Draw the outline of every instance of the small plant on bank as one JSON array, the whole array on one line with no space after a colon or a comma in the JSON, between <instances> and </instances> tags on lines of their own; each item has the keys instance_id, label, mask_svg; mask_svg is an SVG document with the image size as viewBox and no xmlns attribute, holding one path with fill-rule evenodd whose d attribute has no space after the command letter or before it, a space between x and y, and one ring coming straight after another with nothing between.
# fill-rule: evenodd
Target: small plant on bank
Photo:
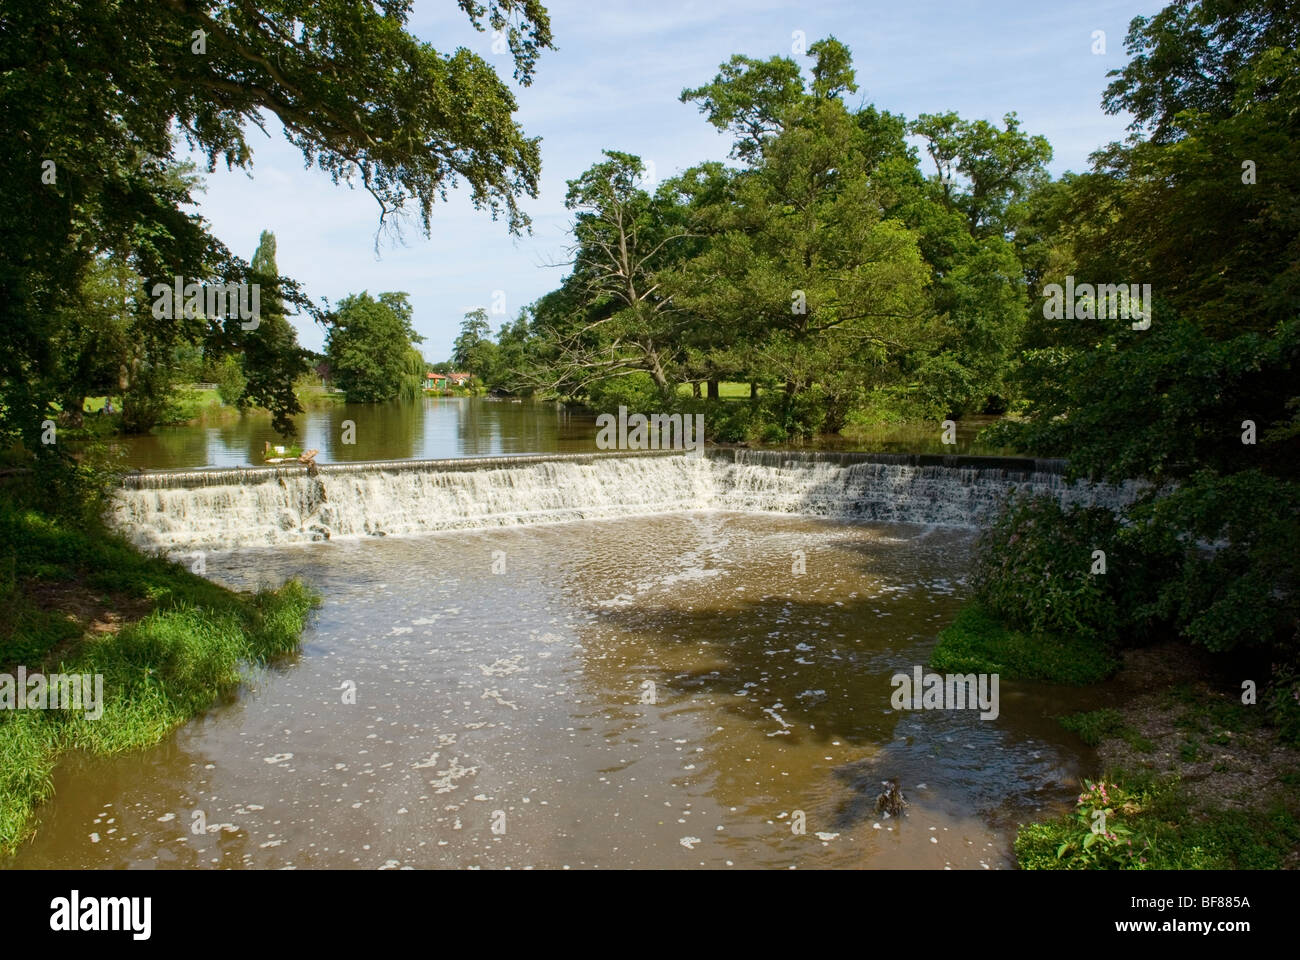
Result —
<instances>
[{"instance_id":1,"label":"small plant on bank","mask_svg":"<svg viewBox=\"0 0 1300 960\"><path fill-rule=\"evenodd\" d=\"M1146 863L1147 843L1140 839L1135 845L1133 831L1120 820L1120 811L1126 807L1134 812L1138 809L1125 790L1117 784L1100 780L1095 782L1084 780L1084 792L1079 795L1071 820L1072 829L1056 849L1056 859L1064 862L1068 869L1143 869Z\"/></svg>"},{"instance_id":2,"label":"small plant on bank","mask_svg":"<svg viewBox=\"0 0 1300 960\"><path fill-rule=\"evenodd\" d=\"M1103 708L1097 710L1081 712L1059 718L1059 722L1062 727L1076 734L1090 747L1096 747L1105 739L1121 736L1127 731L1122 712L1114 708Z\"/></svg>"}]
</instances>

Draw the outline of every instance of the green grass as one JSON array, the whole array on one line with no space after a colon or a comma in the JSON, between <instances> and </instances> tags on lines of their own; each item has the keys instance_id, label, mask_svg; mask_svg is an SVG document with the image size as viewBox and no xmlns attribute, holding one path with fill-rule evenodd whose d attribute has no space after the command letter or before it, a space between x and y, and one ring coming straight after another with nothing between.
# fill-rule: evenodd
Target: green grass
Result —
<instances>
[{"instance_id":1,"label":"green grass","mask_svg":"<svg viewBox=\"0 0 1300 960\"><path fill-rule=\"evenodd\" d=\"M0 852L11 852L31 833L35 809L52 794L52 772L61 753L72 748L108 754L152 745L238 688L244 664L265 662L296 650L307 616L319 598L297 581L254 594L235 593L210 582L165 559L141 554L118 536L91 524L85 528L0 498L0 669L8 673L18 664L46 672L103 675L103 715L91 720L84 712L53 710L0 711ZM83 636L81 626L63 611L42 609L38 599L50 585L63 586L106 601L134 600L149 613L115 632Z\"/></svg>"},{"instance_id":2,"label":"green grass","mask_svg":"<svg viewBox=\"0 0 1300 960\"><path fill-rule=\"evenodd\" d=\"M1287 858L1300 842L1300 819L1295 805L1280 798L1258 810L1194 810L1175 780L1156 780L1149 775L1120 772L1105 777L1136 799L1131 812L1114 811L1107 824L1121 823L1130 830L1133 843L1147 862L1133 865L1138 869L1175 870L1214 869L1279 869L1287 865ZM1015 842L1016 857L1022 869L1077 869L1083 867L1083 858L1057 858L1057 848L1076 836L1080 827L1070 814L1054 820L1020 826Z\"/></svg>"},{"instance_id":3,"label":"green grass","mask_svg":"<svg viewBox=\"0 0 1300 960\"><path fill-rule=\"evenodd\" d=\"M1095 710L1076 713L1058 718L1060 725L1067 730L1076 733L1089 747L1096 747L1104 740L1116 738L1123 739L1137 750L1146 753L1154 752L1154 744L1125 722L1122 712L1114 708L1103 708Z\"/></svg>"},{"instance_id":4,"label":"green grass","mask_svg":"<svg viewBox=\"0 0 1300 960\"><path fill-rule=\"evenodd\" d=\"M719 385L718 395L720 399L727 400L750 399L750 384L746 382L731 382L721 381ZM693 396L692 386L688 383L678 384L677 391L679 396ZM701 397L707 397L707 384L701 384Z\"/></svg>"},{"instance_id":5,"label":"green grass","mask_svg":"<svg viewBox=\"0 0 1300 960\"><path fill-rule=\"evenodd\" d=\"M1005 627L975 602L962 609L949 627L940 632L939 641L930 657L930 667L938 671L960 673L996 673L1006 680L1028 680L1076 685L1098 682L1113 673L1120 666L1110 651L1092 641L1058 636L1034 636Z\"/></svg>"},{"instance_id":6,"label":"green grass","mask_svg":"<svg viewBox=\"0 0 1300 960\"><path fill-rule=\"evenodd\" d=\"M1088 746L1095 747L1104 739L1120 736L1126 728L1122 713L1115 708L1104 708L1096 710L1078 713L1059 718L1058 722L1064 728L1077 734Z\"/></svg>"}]
</instances>

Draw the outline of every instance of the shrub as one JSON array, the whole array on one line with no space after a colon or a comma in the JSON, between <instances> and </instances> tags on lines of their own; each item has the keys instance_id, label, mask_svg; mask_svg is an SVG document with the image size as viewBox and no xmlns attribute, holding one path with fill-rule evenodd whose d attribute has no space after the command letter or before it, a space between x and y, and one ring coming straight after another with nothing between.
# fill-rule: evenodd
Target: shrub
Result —
<instances>
[{"instance_id":1,"label":"shrub","mask_svg":"<svg viewBox=\"0 0 1300 960\"><path fill-rule=\"evenodd\" d=\"M1073 636L1104 644L1115 643L1128 619L1118 590L1122 586L1131 589L1141 564L1124 555L1119 517L1104 507L1062 507L1054 497L1012 497L979 539L972 579L975 595L990 613L1012 625L1036 635L1052 634ZM1106 573L1093 573L1095 550L1105 551Z\"/></svg>"},{"instance_id":2,"label":"shrub","mask_svg":"<svg viewBox=\"0 0 1300 960\"><path fill-rule=\"evenodd\" d=\"M235 406L243 396L247 385L247 381L237 357L233 356L226 356L219 362L214 375L214 381L217 385L217 391L223 403L229 406Z\"/></svg>"}]
</instances>

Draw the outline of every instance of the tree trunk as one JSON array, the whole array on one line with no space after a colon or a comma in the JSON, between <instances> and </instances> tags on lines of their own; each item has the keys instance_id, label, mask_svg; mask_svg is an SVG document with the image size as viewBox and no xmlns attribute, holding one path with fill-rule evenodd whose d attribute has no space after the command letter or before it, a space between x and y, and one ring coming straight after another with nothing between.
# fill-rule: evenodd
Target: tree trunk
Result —
<instances>
[{"instance_id":1,"label":"tree trunk","mask_svg":"<svg viewBox=\"0 0 1300 960\"><path fill-rule=\"evenodd\" d=\"M693 381L691 385L692 387L692 394L693 398L697 399L701 398L700 381Z\"/></svg>"},{"instance_id":2,"label":"tree trunk","mask_svg":"<svg viewBox=\"0 0 1300 960\"><path fill-rule=\"evenodd\" d=\"M753 400L758 398L758 386L756 382L752 381L750 383L750 399Z\"/></svg>"},{"instance_id":3,"label":"tree trunk","mask_svg":"<svg viewBox=\"0 0 1300 960\"><path fill-rule=\"evenodd\" d=\"M62 418L67 426L74 429L81 429L84 425L84 414L85 396L84 394L77 396L65 396L61 398Z\"/></svg>"},{"instance_id":4,"label":"tree trunk","mask_svg":"<svg viewBox=\"0 0 1300 960\"><path fill-rule=\"evenodd\" d=\"M709 399L719 399L719 381L715 379L710 379L707 383L707 395Z\"/></svg>"}]
</instances>

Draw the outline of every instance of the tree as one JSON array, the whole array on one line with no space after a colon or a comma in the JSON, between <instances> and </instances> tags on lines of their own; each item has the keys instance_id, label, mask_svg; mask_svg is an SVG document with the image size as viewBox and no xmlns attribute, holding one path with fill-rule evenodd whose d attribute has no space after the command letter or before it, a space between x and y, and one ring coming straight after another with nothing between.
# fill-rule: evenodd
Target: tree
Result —
<instances>
[{"instance_id":1,"label":"tree","mask_svg":"<svg viewBox=\"0 0 1300 960\"><path fill-rule=\"evenodd\" d=\"M1091 173L1072 180L1046 209L1061 225L1052 281L1069 272L1078 283L1150 283L1153 302L1149 328L1135 330L1125 317L1040 325L1034 336L1043 345L1028 356L1021 377L1029 404L1026 420L1001 427L999 435L1040 454L1068 454L1072 473L1099 479L1148 481L1148 493L1127 512L1124 548L1148 559L1152 580L1132 615L1159 619L1193 640L1216 650L1260 646L1280 664L1296 660L1300 614L1300 397L1294 374L1300 362L1300 246L1300 166L1293 145L1300 132L1300 17L1292 6L1259 0L1239 4L1205 0L1172 4L1153 19L1134 18L1126 45L1137 54L1107 91L1107 106L1134 110L1136 122L1132 139L1096 152ZM1260 177L1249 177L1242 158L1249 158Z\"/></svg>"},{"instance_id":2,"label":"tree","mask_svg":"<svg viewBox=\"0 0 1300 960\"><path fill-rule=\"evenodd\" d=\"M1008 231L1007 213L1009 206L1024 199L1032 189L1047 179L1046 164L1053 157L1050 145L1044 137L1024 135L1014 112L1004 115L1005 130L983 120L964 121L957 114L950 112L940 115L921 114L911 126L912 133L925 138L927 151L936 168L936 179L946 206L961 211L968 221L970 234L978 238L1005 235ZM964 190L957 180L958 174L967 181Z\"/></svg>"},{"instance_id":3,"label":"tree","mask_svg":"<svg viewBox=\"0 0 1300 960\"><path fill-rule=\"evenodd\" d=\"M822 414L800 428L838 430L850 408L868 386L896 378L898 357L935 333L923 292L927 273L918 251L915 235L899 222L882 218L880 197L869 179L856 123L839 99L811 97L786 112L785 130L768 142L761 163L736 181L731 225L686 267L675 289L686 308L709 317L753 348L753 362L763 375L783 384L788 403L815 386L820 390Z\"/></svg>"},{"instance_id":4,"label":"tree","mask_svg":"<svg viewBox=\"0 0 1300 960\"><path fill-rule=\"evenodd\" d=\"M334 381L350 402L379 402L393 399L402 393L404 377L409 378L411 368L410 309L404 293L383 293L377 300L364 292L345 297L331 314L326 349ZM424 366L421 357L419 375L423 378Z\"/></svg>"},{"instance_id":5,"label":"tree","mask_svg":"<svg viewBox=\"0 0 1300 960\"><path fill-rule=\"evenodd\" d=\"M58 364L55 383L64 421L71 427L82 427L85 401L88 396L117 393L121 386L119 378L129 350L133 311L128 308L135 276L127 264L106 255L94 259L87 270L77 297L62 308L74 314L56 326L57 338L52 350Z\"/></svg>"},{"instance_id":6,"label":"tree","mask_svg":"<svg viewBox=\"0 0 1300 960\"><path fill-rule=\"evenodd\" d=\"M268 406L275 410L291 411L299 409L295 388L296 381L310 370L309 355L299 346L295 329L286 317L284 303L279 294L282 283L276 261L276 239L272 232L264 230L261 234L258 247L251 262L251 275L260 286L260 314L257 325L243 337L241 371L245 379L245 387L237 403L242 407L250 405L254 398L272 398Z\"/></svg>"},{"instance_id":7,"label":"tree","mask_svg":"<svg viewBox=\"0 0 1300 960\"><path fill-rule=\"evenodd\" d=\"M169 176L175 130L215 162L246 168L253 157L244 132L272 114L306 159L340 181L357 181L376 198L385 229L411 209L427 234L435 200L459 183L466 184L473 204L505 217L511 232L528 228L516 196L536 194L540 149L514 122L515 97L483 59L462 48L445 55L406 32L410 0L381 0L377 3L201 0L41 0L6 7L0 38L0 106L14 135L0 138L0 177L13 187L0 198L0 231L7 239L0 260L0 296L6 349L0 352L0 431L40 453L39 427L58 391L54 349L70 317L58 307L76 295L94 258L108 250L129 259L147 291L178 276L249 283L251 269L217 242L199 217L185 213L190 188ZM529 83L539 51L552 46L548 16L538 0L458 0L476 29L502 29L514 57L516 79ZM239 321L178 323L143 315L139 341L169 348L180 341L201 343L214 355L246 348ZM277 426L288 430L295 363L268 351L251 376L246 399L272 408ZM319 311L288 282L279 295L319 318Z\"/></svg>"},{"instance_id":8,"label":"tree","mask_svg":"<svg viewBox=\"0 0 1300 960\"><path fill-rule=\"evenodd\" d=\"M737 54L721 67L712 83L696 88L682 90L680 102L700 101L700 108L711 124L721 130L731 130L735 138L731 156L750 161L760 155L766 141L783 130L783 113L803 95L804 89L798 65L787 57L775 57L761 61Z\"/></svg>"},{"instance_id":9,"label":"tree","mask_svg":"<svg viewBox=\"0 0 1300 960\"><path fill-rule=\"evenodd\" d=\"M811 90L806 90L798 64L787 57L775 56L762 61L738 54L722 65L711 84L682 90L680 102L699 101L700 108L711 124L721 130L731 130L736 137L731 156L750 162L761 156L767 144L784 130L787 112L810 94L822 99L857 90L849 49L832 36L816 42L809 47L807 55L813 59Z\"/></svg>"},{"instance_id":10,"label":"tree","mask_svg":"<svg viewBox=\"0 0 1300 960\"><path fill-rule=\"evenodd\" d=\"M490 327L487 311L480 307L465 314L461 327L461 332L454 342L452 359L458 370L468 372L483 383L491 376L495 360L495 345L490 338Z\"/></svg>"},{"instance_id":11,"label":"tree","mask_svg":"<svg viewBox=\"0 0 1300 960\"><path fill-rule=\"evenodd\" d=\"M638 373L649 375L662 399L670 396L673 387L672 368L678 353L678 338L685 321L664 289L662 274L682 256L680 245L690 232L669 191L661 190L653 197L641 187L642 163L637 156L605 149L605 159L568 183L566 207L575 212L573 270L565 282L565 295L550 300L538 315L544 326L552 387L579 393L594 383Z\"/></svg>"}]
</instances>

